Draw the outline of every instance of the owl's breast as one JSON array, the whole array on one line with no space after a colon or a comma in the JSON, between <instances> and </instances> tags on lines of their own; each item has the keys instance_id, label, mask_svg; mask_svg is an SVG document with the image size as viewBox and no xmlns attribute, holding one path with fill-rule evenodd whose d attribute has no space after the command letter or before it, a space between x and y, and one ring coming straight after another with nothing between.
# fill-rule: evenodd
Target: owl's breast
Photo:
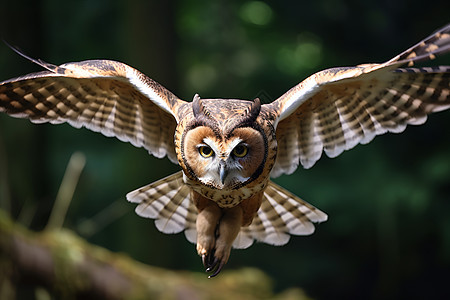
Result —
<instances>
[{"instance_id":1,"label":"owl's breast","mask_svg":"<svg viewBox=\"0 0 450 300\"><path fill-rule=\"evenodd\" d=\"M268 183L268 179L257 181L252 182L247 185L236 188L227 188L219 189L201 184L200 182L191 179L183 173L183 179L185 183L189 186L196 192L202 195L202 196L215 202L222 208L230 208L235 206L239 204L244 200L249 198L253 195L265 189Z\"/></svg>"}]
</instances>

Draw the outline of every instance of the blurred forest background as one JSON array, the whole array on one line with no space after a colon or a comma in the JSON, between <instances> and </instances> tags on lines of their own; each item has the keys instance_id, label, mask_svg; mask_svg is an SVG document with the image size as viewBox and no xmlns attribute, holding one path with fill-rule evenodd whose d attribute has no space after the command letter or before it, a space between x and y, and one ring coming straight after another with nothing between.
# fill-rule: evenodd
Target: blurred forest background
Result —
<instances>
[{"instance_id":1,"label":"blurred forest background","mask_svg":"<svg viewBox=\"0 0 450 300\"><path fill-rule=\"evenodd\" d=\"M251 99L258 96L268 103L311 74L324 68L385 61L419 41L450 21L450 1L327 0L307 1L282 0L276 1L241 1L233 0L211 1L189 0L170 1L40 0L1 0L0 33L5 41L20 48L29 55L56 64L89 59L104 58L122 61L138 69L163 85L182 99L191 100L195 92L204 98L234 98ZM441 299L449 295L450 259L450 111L430 115L426 125L408 127L403 134L387 134L332 159L324 157L310 170L298 169L293 175L279 177L275 181L327 213L330 220L317 226L314 235L294 238L285 246L279 248L259 243L246 250L233 250L224 272L245 267L255 267L269 274L277 291L292 287L300 287L313 299L343 298L348 299ZM82 173L64 224L92 243L127 255L146 264L177 270L202 272L203 268L194 248L182 234L166 235L157 231L152 221L134 214L134 206L125 200L126 193L179 170L169 160L153 158L144 150L84 129L74 129L67 125L36 125L0 114L0 206L17 221L38 232L46 225L69 158L76 150L86 155L86 166ZM0 81L41 69L18 56L5 45L0 45ZM448 55L438 60L439 64L450 64Z\"/></svg>"}]
</instances>

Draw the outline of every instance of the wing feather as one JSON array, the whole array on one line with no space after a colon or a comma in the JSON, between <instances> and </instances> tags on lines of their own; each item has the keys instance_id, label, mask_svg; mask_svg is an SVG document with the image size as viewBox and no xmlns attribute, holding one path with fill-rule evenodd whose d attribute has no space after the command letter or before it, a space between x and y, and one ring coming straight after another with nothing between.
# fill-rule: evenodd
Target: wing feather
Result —
<instances>
[{"instance_id":1,"label":"wing feather","mask_svg":"<svg viewBox=\"0 0 450 300\"><path fill-rule=\"evenodd\" d=\"M291 235L308 235L314 233L314 227L313 223L327 221L327 215L313 206L272 182L270 182L264 193L264 197L260 208L256 216L250 226L242 228L233 245L234 248L246 248L252 245L254 240L273 245L285 245L289 240Z\"/></svg>"},{"instance_id":2,"label":"wing feather","mask_svg":"<svg viewBox=\"0 0 450 300\"><path fill-rule=\"evenodd\" d=\"M138 71L122 63L106 60L92 60L80 62L64 64L58 67L48 64L44 65L49 71L34 73L23 76L0 83L0 110L12 116L22 118L28 118L35 123L49 122L55 124L67 122L72 126L78 128L85 127L109 137L115 137L124 142L129 142L137 147L143 147L156 157L163 157L167 155L172 162L177 163L173 138L178 118L178 110L185 103L159 84Z\"/></svg>"},{"instance_id":3,"label":"wing feather","mask_svg":"<svg viewBox=\"0 0 450 300\"><path fill-rule=\"evenodd\" d=\"M285 245L289 240L291 235L308 235L313 233L314 229L313 222L322 222L327 220L327 215L271 181L265 191L262 204L250 226L242 227L233 244L233 248L247 248L257 241L274 245ZM192 243L196 244L196 227L197 209L190 199L190 189L183 181L182 172L179 172L131 192L127 194L128 201L139 204L136 208L136 213L143 217L154 219L157 229L164 233L172 234L184 231L186 238Z\"/></svg>"},{"instance_id":4,"label":"wing feather","mask_svg":"<svg viewBox=\"0 0 450 300\"><path fill-rule=\"evenodd\" d=\"M351 67L329 69L314 74L287 92L271 104L266 104L263 110L275 112L274 120L278 144L277 160L271 173L273 177L294 172L299 164L306 168L311 168L324 152L330 157L335 157L358 144L365 144L371 141L375 136L390 132L398 133L404 131L408 124L417 125L425 122L429 113L450 108L450 66L414 68L398 68L403 64L412 65L419 60L432 59L437 55L450 51L450 25L447 25L419 43L383 64L369 64Z\"/></svg>"},{"instance_id":5,"label":"wing feather","mask_svg":"<svg viewBox=\"0 0 450 300\"><path fill-rule=\"evenodd\" d=\"M155 219L155 225L159 231L170 234L174 233L178 233L185 230L185 234L189 241L195 243L196 235L195 226L197 215L197 211L194 205L190 200L190 189L183 181L182 171L174 174L148 185L131 192L127 194L127 200L133 203L137 203L136 212L140 216L148 218Z\"/></svg>"}]
</instances>

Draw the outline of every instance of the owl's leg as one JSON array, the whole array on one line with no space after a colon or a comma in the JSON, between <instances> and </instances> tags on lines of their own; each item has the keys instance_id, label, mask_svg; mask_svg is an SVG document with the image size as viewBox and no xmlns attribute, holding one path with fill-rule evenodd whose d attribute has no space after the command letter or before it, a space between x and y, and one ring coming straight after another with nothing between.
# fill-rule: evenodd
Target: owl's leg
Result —
<instances>
[{"instance_id":1,"label":"owl's leg","mask_svg":"<svg viewBox=\"0 0 450 300\"><path fill-rule=\"evenodd\" d=\"M209 278L216 276L227 262L229 258L232 245L238 234L241 228L243 217L243 211L240 206L236 206L228 209L224 209L223 215L220 221L218 229L218 234L215 245L214 254L214 260L207 269L206 272L214 271L213 273Z\"/></svg>"},{"instance_id":2,"label":"owl's leg","mask_svg":"<svg viewBox=\"0 0 450 300\"><path fill-rule=\"evenodd\" d=\"M197 207L199 211L196 222L197 238L197 250L198 254L202 257L203 263L207 269L211 263L211 255L214 250L216 239L216 228L222 216L222 212L218 205L212 201L205 199L207 201L201 201Z\"/></svg>"},{"instance_id":3,"label":"owl's leg","mask_svg":"<svg viewBox=\"0 0 450 300\"><path fill-rule=\"evenodd\" d=\"M255 194L251 197L245 200L235 207L223 209L223 215L220 221L218 229L218 235L216 241L214 256L214 260L207 269L207 271L215 271L210 277L214 277L220 272L222 268L228 261L233 243L240 231L242 226L249 226L252 222L260 206L264 192L262 191Z\"/></svg>"}]
</instances>

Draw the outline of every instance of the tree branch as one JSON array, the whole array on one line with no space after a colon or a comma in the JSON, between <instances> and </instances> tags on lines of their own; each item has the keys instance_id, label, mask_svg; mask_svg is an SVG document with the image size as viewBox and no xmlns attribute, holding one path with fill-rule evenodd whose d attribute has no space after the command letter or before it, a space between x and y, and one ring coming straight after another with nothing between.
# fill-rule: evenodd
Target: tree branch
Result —
<instances>
[{"instance_id":1,"label":"tree branch","mask_svg":"<svg viewBox=\"0 0 450 300\"><path fill-rule=\"evenodd\" d=\"M113 253L100 247L91 245L66 229L46 231L39 233L32 232L13 222L4 212L0 211L0 287L8 286L8 282L17 288L25 284L30 284L36 287L43 286L57 298L82 299L183 299L263 299L278 298L272 291L271 280L263 273L255 269L244 269L225 272L218 278L208 280L205 274L182 271L172 271L144 265L129 258L124 255ZM282 294L291 299L307 299L301 289L290 289Z\"/></svg>"}]
</instances>

